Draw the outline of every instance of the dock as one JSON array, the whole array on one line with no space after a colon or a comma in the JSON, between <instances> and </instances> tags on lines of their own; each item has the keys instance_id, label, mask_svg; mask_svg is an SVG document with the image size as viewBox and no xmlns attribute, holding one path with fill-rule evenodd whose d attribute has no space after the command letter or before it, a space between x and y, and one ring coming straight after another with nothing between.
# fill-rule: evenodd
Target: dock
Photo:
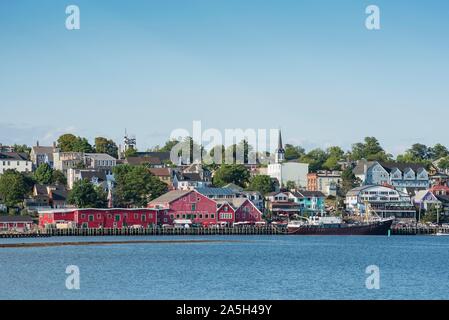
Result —
<instances>
[{"instance_id":1,"label":"dock","mask_svg":"<svg viewBox=\"0 0 449 320\"><path fill-rule=\"evenodd\" d=\"M444 233L449 233L449 227L431 227L405 226L401 226L397 227L393 227L391 230L393 235L433 235L439 232Z\"/></svg>"}]
</instances>

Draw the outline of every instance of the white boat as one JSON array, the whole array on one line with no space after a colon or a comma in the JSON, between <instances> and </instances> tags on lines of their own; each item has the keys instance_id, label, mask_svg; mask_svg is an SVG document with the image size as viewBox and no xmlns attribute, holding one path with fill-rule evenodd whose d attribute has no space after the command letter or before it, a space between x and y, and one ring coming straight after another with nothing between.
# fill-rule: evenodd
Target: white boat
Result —
<instances>
[{"instance_id":1,"label":"white boat","mask_svg":"<svg viewBox=\"0 0 449 320\"><path fill-rule=\"evenodd\" d=\"M449 236L449 233L445 232L438 232L434 235L439 236Z\"/></svg>"}]
</instances>

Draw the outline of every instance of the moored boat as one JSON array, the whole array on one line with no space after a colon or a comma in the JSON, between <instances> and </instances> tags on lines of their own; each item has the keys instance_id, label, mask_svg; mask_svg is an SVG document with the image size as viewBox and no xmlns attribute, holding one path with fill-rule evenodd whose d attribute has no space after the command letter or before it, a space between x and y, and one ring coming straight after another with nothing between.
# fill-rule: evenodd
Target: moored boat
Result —
<instances>
[{"instance_id":1,"label":"moored boat","mask_svg":"<svg viewBox=\"0 0 449 320\"><path fill-rule=\"evenodd\" d=\"M288 225L288 233L296 235L388 235L388 231L389 231L393 222L394 218L382 219L381 218L368 221L357 221L350 223L344 222L340 217L313 217L304 221L291 221Z\"/></svg>"}]
</instances>

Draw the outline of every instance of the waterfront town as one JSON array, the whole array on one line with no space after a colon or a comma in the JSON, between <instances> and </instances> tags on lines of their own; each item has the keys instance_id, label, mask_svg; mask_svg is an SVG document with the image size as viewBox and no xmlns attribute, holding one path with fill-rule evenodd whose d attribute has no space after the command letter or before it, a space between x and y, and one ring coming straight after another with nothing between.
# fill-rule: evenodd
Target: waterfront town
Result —
<instances>
[{"instance_id":1,"label":"waterfront town","mask_svg":"<svg viewBox=\"0 0 449 320\"><path fill-rule=\"evenodd\" d=\"M120 144L99 136L92 145L84 138L69 134L62 135L52 145L12 146L0 145L0 233L28 233L51 229L146 229L151 227L170 228L220 228L224 227L281 225L301 217L362 217L370 211L383 218L395 217L395 224L419 224L425 226L445 225L449 215L449 150L441 144L430 147L417 143L395 159L383 149L375 137L366 137L363 142L354 144L349 152L335 146L325 150L315 149L307 152L301 147L283 143L281 130L279 131L275 152L257 156L269 158L268 163L248 163L248 154L254 150L245 140L229 147L233 155L240 148L245 156L243 162L206 164L181 155L176 163L170 160L170 150L181 141L170 140L163 146L142 152L137 150L136 138L126 135ZM225 146L219 146L211 151L225 152ZM193 145L190 137L183 142Z\"/></svg>"}]
</instances>

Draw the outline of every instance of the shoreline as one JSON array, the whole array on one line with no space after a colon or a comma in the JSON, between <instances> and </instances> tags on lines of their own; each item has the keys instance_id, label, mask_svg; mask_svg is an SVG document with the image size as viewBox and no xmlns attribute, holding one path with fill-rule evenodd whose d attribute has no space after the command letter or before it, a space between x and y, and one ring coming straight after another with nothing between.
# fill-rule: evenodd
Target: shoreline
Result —
<instances>
[{"instance_id":1,"label":"shoreline","mask_svg":"<svg viewBox=\"0 0 449 320\"><path fill-rule=\"evenodd\" d=\"M79 246L112 245L135 244L182 244L209 243L233 243L244 242L240 240L131 240L129 241L82 241L78 242L74 241L66 242L52 242L44 243L46 242L30 243L20 243L0 244L0 248L23 248L46 247L73 246Z\"/></svg>"}]
</instances>

